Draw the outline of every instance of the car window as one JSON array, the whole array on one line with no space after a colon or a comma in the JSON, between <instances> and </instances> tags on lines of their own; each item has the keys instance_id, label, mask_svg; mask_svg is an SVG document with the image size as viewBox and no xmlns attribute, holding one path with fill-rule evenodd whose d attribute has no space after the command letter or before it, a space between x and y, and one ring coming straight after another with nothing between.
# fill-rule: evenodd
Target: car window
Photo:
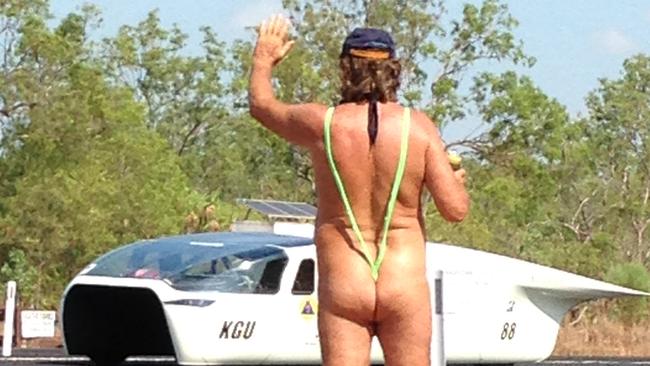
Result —
<instances>
[{"instance_id":1,"label":"car window","mask_svg":"<svg viewBox=\"0 0 650 366\"><path fill-rule=\"evenodd\" d=\"M254 293L267 294L274 294L278 292L280 285L282 274L285 267L287 263L287 258L280 258L275 260L269 261L266 265L258 283L257 284Z\"/></svg>"},{"instance_id":2,"label":"car window","mask_svg":"<svg viewBox=\"0 0 650 366\"><path fill-rule=\"evenodd\" d=\"M314 291L314 276L315 264L313 259L306 259L301 262L292 288L292 294L301 295L312 294Z\"/></svg>"},{"instance_id":3,"label":"car window","mask_svg":"<svg viewBox=\"0 0 650 366\"><path fill-rule=\"evenodd\" d=\"M215 258L192 266L178 274L166 278L167 282L177 289L188 291L216 291L230 293L244 293L273 294L278 292L283 272L288 260L284 252L278 252L271 255L263 256L258 258L238 253L232 255Z\"/></svg>"},{"instance_id":4,"label":"car window","mask_svg":"<svg viewBox=\"0 0 650 366\"><path fill-rule=\"evenodd\" d=\"M188 245L172 243L149 244L145 242L127 246L111 252L97 260L85 274L87 275L155 279L163 280L175 288L187 291L214 291L232 293L249 293L272 294L278 292L283 272L288 261L288 257L282 248L269 245L253 245L209 243L205 244L198 242Z\"/></svg>"}]
</instances>

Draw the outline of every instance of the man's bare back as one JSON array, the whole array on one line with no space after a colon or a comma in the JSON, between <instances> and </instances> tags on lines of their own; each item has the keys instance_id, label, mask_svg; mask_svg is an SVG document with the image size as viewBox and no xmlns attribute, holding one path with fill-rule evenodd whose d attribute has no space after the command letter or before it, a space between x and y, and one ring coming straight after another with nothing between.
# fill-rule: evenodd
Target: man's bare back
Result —
<instances>
[{"instance_id":1,"label":"man's bare back","mask_svg":"<svg viewBox=\"0 0 650 366\"><path fill-rule=\"evenodd\" d=\"M380 338L387 365L428 365L431 330L431 309L429 291L425 273L425 238L420 198L424 187L430 191L441 214L450 221L462 221L468 209L468 198L463 185L464 171L454 173L450 166L437 130L425 114L412 111L406 167L388 233L387 251L376 282L371 276L370 265L362 253L359 241L354 235L327 160L323 139L323 130L326 107L318 104L288 105L274 99L270 79L271 67L289 51L284 20L274 18L261 26L251 79L251 114L268 128L290 141L304 146L310 150L315 172L319 208L315 236L317 248L319 280L319 330L324 365L369 365L370 338L375 334ZM331 130L333 154L353 211L372 258L376 257L390 191L398 164L404 109L397 103L378 103L378 133L375 143L371 145L367 130L368 104L347 103L338 106L334 112Z\"/></svg>"},{"instance_id":2,"label":"man's bare back","mask_svg":"<svg viewBox=\"0 0 650 366\"><path fill-rule=\"evenodd\" d=\"M367 347L366 339L376 332L384 346L392 344L391 339L409 339L408 345L399 345L399 359L428 359L431 325L428 285L426 280L424 227L419 200L426 181L427 151L434 136L431 121L422 114L415 111L412 115L407 162L388 236L388 248L376 282L371 278L369 265L351 228L321 144L312 149L312 159L315 171L319 210L316 225L316 240L318 255L320 309L328 323L341 324L339 327L321 323L321 330L331 334L327 339L343 336L351 351L363 355L359 350ZM375 144L371 148L366 129L367 105L345 104L336 108L332 124L332 140L334 155L353 210L371 254L375 259L384 221L384 216L399 157L404 109L396 103L379 104L379 133ZM354 355L341 355L340 348L331 364L338 364ZM459 185L452 172L450 186ZM460 206L457 213L459 219L464 215ZM414 361L402 363L412 365Z\"/></svg>"}]
</instances>

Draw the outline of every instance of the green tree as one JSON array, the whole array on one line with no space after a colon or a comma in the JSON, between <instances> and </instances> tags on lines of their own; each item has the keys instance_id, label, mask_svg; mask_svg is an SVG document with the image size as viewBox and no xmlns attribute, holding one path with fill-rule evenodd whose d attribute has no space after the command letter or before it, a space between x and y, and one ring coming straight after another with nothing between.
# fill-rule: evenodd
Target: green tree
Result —
<instances>
[{"instance_id":1,"label":"green tree","mask_svg":"<svg viewBox=\"0 0 650 366\"><path fill-rule=\"evenodd\" d=\"M106 70L112 81L131 89L138 100L146 106L145 111L148 126L166 138L170 146L182 159L184 169L193 180L196 188L208 195L216 189L205 178L210 176L214 156L205 153L215 144L215 138L229 133L230 129L227 89L224 84L227 47L209 27L202 27L203 38L201 52L196 55L187 55L187 35L176 26L166 29L161 26L157 11L151 11L147 18L135 26L122 26L116 37L105 39L102 52L106 61ZM228 159L221 150L217 159Z\"/></svg>"},{"instance_id":2,"label":"green tree","mask_svg":"<svg viewBox=\"0 0 650 366\"><path fill-rule=\"evenodd\" d=\"M1 76L11 85L0 91L3 100L24 101L25 106L8 112L4 131L1 160L10 181L2 187L7 194L0 199L3 208L0 220L0 259L11 253L22 251L29 266L38 271L33 292L24 300L30 305L41 307L54 307L66 281L92 259L119 244L143 238L178 232L182 229L184 216L198 204L199 197L192 191L180 167L179 159L157 132L146 127L144 109L135 99L130 89L110 84L86 37L86 28L95 14L91 7L78 14L70 14L54 30L47 27L44 15L26 11L29 17L13 30L16 51L5 56L21 60Z\"/></svg>"},{"instance_id":3,"label":"green tree","mask_svg":"<svg viewBox=\"0 0 650 366\"><path fill-rule=\"evenodd\" d=\"M610 267L605 275L606 280L619 285L646 292L650 290L650 273L645 265L637 262L625 263L616 264ZM640 298L623 298L614 300L614 306L611 310L611 315L629 325L648 317L648 302L646 298L642 297Z\"/></svg>"},{"instance_id":4,"label":"green tree","mask_svg":"<svg viewBox=\"0 0 650 366\"><path fill-rule=\"evenodd\" d=\"M583 148L589 152L586 162L592 173L591 179L585 183L591 188L591 195L584 198L592 204L584 209L589 213L590 220L583 220L582 226L587 233L592 230L601 230L611 233L617 240L623 258L650 265L650 247L647 231L650 220L650 166L648 162L650 157L650 128L647 123L650 116L650 56L639 55L624 61L622 76L616 80L601 79L600 87L588 96L587 103L590 115L579 123L586 137Z\"/></svg>"},{"instance_id":5,"label":"green tree","mask_svg":"<svg viewBox=\"0 0 650 366\"><path fill-rule=\"evenodd\" d=\"M35 285L37 281L38 273L36 269L29 265L24 251L20 249L12 249L8 254L7 259L0 268L0 293L4 299L6 295L6 283L9 281L16 281L18 293L20 293L19 302L23 302L18 306L22 307L27 306L22 299L30 299L34 298L36 289Z\"/></svg>"},{"instance_id":6,"label":"green tree","mask_svg":"<svg viewBox=\"0 0 650 366\"><path fill-rule=\"evenodd\" d=\"M475 78L472 94L479 113L487 127L486 132L470 140L451 143L449 147L461 145L466 149L466 167L470 173L468 185L472 199L472 210L469 218L461 224L445 225L434 211L426 215L434 222L428 234L434 238L442 236L445 240L511 255L540 260L539 250L558 238L559 227L552 214L559 204L555 197L558 177L555 173L556 167L561 165L561 147L570 124L568 114L563 106L537 88L529 78L517 76L513 71L500 74L482 73Z\"/></svg>"}]
</instances>

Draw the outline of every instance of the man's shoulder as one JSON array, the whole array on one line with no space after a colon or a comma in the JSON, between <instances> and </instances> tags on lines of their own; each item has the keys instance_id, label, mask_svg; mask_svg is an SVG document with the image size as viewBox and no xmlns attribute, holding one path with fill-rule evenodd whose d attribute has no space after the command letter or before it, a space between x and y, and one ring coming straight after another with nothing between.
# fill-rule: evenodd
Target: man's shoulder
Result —
<instances>
[{"instance_id":1,"label":"man's shoulder","mask_svg":"<svg viewBox=\"0 0 650 366\"><path fill-rule=\"evenodd\" d=\"M303 123L316 123L324 118L326 112L329 106L323 104L315 103L306 103L302 104L293 104L292 109L291 117L298 120Z\"/></svg>"},{"instance_id":2,"label":"man's shoulder","mask_svg":"<svg viewBox=\"0 0 650 366\"><path fill-rule=\"evenodd\" d=\"M320 112L324 112L331 107L331 106L319 103L311 102L309 103L297 104L296 106L306 109L310 111Z\"/></svg>"},{"instance_id":3,"label":"man's shoulder","mask_svg":"<svg viewBox=\"0 0 650 366\"><path fill-rule=\"evenodd\" d=\"M414 127L418 129L420 133L423 133L428 135L433 134L437 131L437 126L435 122L423 111L416 108L411 108L411 122Z\"/></svg>"}]
</instances>

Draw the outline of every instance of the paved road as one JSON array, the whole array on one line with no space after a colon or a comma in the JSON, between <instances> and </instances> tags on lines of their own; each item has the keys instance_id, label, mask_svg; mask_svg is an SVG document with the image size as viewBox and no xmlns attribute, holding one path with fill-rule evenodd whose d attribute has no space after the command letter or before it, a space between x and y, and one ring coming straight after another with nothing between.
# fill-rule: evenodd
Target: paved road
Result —
<instances>
[{"instance_id":1,"label":"paved road","mask_svg":"<svg viewBox=\"0 0 650 366\"><path fill-rule=\"evenodd\" d=\"M67 356L62 349L15 349L10 357L0 357L0 366L91 366L93 365L87 357ZM173 358L169 357L149 357L147 358L130 358L124 364L125 366L134 365L176 366Z\"/></svg>"},{"instance_id":2,"label":"paved road","mask_svg":"<svg viewBox=\"0 0 650 366\"><path fill-rule=\"evenodd\" d=\"M0 365L5 366L91 366L92 364L86 357L72 357L66 356L61 349L33 350L16 349L13 353L12 357L5 358L0 356ZM586 358L576 359L553 359L539 363L530 364L522 363L515 366L650 366L650 359L613 358L607 359ZM176 365L173 358L167 357L150 357L148 358L130 358L122 365L127 366L144 366L148 365L155 366L172 366Z\"/></svg>"}]
</instances>

